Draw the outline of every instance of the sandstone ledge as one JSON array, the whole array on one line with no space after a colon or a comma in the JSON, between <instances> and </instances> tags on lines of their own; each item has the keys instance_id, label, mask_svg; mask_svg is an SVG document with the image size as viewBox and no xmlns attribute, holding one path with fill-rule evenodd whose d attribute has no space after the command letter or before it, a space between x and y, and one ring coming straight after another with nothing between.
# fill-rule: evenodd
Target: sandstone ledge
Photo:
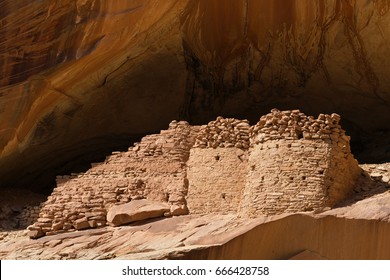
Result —
<instances>
[{"instance_id":1,"label":"sandstone ledge","mask_svg":"<svg viewBox=\"0 0 390 280\"><path fill-rule=\"evenodd\" d=\"M0 259L290 259L305 250L313 251L316 260L319 255L327 259L390 259L389 245L390 223L382 221L301 214L284 215L272 218L244 219L238 219L232 215L216 215L210 214L205 216L193 215L176 217L155 221L147 224L139 223L131 227L121 226L113 228L95 229L44 237L37 240L29 240L25 235L3 241L0 245ZM377 235L378 230L384 234Z\"/></svg>"}]
</instances>

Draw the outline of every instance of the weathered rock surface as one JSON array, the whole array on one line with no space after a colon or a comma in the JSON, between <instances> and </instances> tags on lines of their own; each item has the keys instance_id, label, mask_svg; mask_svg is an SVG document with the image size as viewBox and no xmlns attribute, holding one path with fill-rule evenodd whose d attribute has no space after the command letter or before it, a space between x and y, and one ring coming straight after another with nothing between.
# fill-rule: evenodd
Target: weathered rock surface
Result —
<instances>
[{"instance_id":1,"label":"weathered rock surface","mask_svg":"<svg viewBox=\"0 0 390 280\"><path fill-rule=\"evenodd\" d=\"M386 179L390 174L390 164L388 163L378 165L361 165L364 171L364 175L357 184L354 190L355 194L352 197L341 204L336 208L323 213L320 215L329 215L339 217L372 220L376 220L390 222L390 184ZM378 174L381 176L376 176Z\"/></svg>"},{"instance_id":2,"label":"weathered rock surface","mask_svg":"<svg viewBox=\"0 0 390 280\"><path fill-rule=\"evenodd\" d=\"M164 216L165 213L170 213L170 205L166 203L150 201L146 200L133 200L133 201L120 205L113 206L107 213L107 221L114 226L118 226L130 223L132 222L145 220Z\"/></svg>"},{"instance_id":3,"label":"weathered rock surface","mask_svg":"<svg viewBox=\"0 0 390 280\"><path fill-rule=\"evenodd\" d=\"M14 232L2 237L0 244L0 259L7 259L288 259L292 258L317 259L321 258L330 259L390 259L390 241L388 237L390 233L390 223L382 221L346 218L340 218L332 216L316 216L305 214L296 214L279 217L238 220L234 215L216 215L210 214L202 216L194 215L173 217L143 224L95 229L44 237L37 240L30 240L26 235L26 231ZM316 252L314 254L296 255L305 250Z\"/></svg>"},{"instance_id":4,"label":"weathered rock surface","mask_svg":"<svg viewBox=\"0 0 390 280\"><path fill-rule=\"evenodd\" d=\"M324 260L326 259L318 254L318 253L307 250L305 250L300 253L290 258L290 260Z\"/></svg>"},{"instance_id":5,"label":"weathered rock surface","mask_svg":"<svg viewBox=\"0 0 390 280\"><path fill-rule=\"evenodd\" d=\"M390 228L390 223L376 220L369 220L338 218L330 216L320 218L299 214L295 214L280 219L276 219L270 222L258 224L254 223L251 228L238 236L230 236L224 240L223 236L213 237L198 242L202 244L219 243L211 246L188 252L183 258L191 259L288 259L305 249L314 252L327 259L390 259L390 240L388 236ZM216 238L222 238L223 242L218 242Z\"/></svg>"},{"instance_id":6,"label":"weathered rock surface","mask_svg":"<svg viewBox=\"0 0 390 280\"><path fill-rule=\"evenodd\" d=\"M97 161L95 156L127 145L130 138L161 129L172 119L185 119L198 123L208 121L218 115L233 116L253 120L273 107L301 109L308 114L336 112L342 116L349 133L358 144L355 154L366 160L378 159L384 161L390 157L389 147L376 143L388 143L390 94L388 43L390 36L390 0L353 1L333 0L316 1L286 0L238 0L223 6L218 0L170 1L145 0L129 1L40 1L6 0L0 2L0 168L1 186L15 186L41 189L49 185L57 173L66 173L81 162Z\"/></svg>"}]
</instances>

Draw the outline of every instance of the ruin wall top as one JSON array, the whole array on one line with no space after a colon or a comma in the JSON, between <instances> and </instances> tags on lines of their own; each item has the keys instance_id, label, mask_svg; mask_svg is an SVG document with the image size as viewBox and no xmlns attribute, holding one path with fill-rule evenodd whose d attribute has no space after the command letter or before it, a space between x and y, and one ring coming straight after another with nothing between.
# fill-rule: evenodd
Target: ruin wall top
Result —
<instances>
[{"instance_id":1,"label":"ruin wall top","mask_svg":"<svg viewBox=\"0 0 390 280\"><path fill-rule=\"evenodd\" d=\"M339 123L341 118L338 114L334 113L330 115L326 114L320 114L316 119L312 116L308 116L298 110L294 110L280 111L274 108L270 113L261 117L258 123L251 127L250 132L251 145L262 143L271 140L278 140L282 139L289 140L296 140L300 139L313 140L323 140L328 143L337 144L341 147L349 148L348 142L349 144L350 137L345 135L345 131L341 127Z\"/></svg>"},{"instance_id":2,"label":"ruin wall top","mask_svg":"<svg viewBox=\"0 0 390 280\"><path fill-rule=\"evenodd\" d=\"M234 147L246 150L251 146L273 140L297 140L301 139L312 140L322 140L330 144L337 144L341 147L347 149L349 153L349 143L350 137L345 135L345 131L341 127L339 123L341 117L335 113L330 115L326 114L320 114L316 119L312 116L308 116L298 110L291 110L281 111L277 109L272 109L270 113L261 117L255 125L251 126L248 120L240 120L232 118L228 118L218 117L215 121L211 121L206 125L201 126L197 135L194 148L229 148Z\"/></svg>"}]
</instances>

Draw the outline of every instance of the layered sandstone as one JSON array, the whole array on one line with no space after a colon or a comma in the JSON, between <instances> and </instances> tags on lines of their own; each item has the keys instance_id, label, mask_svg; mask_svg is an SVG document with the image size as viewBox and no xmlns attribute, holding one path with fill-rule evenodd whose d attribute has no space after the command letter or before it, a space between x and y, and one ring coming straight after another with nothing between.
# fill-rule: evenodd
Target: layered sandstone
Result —
<instances>
[{"instance_id":1,"label":"layered sandstone","mask_svg":"<svg viewBox=\"0 0 390 280\"><path fill-rule=\"evenodd\" d=\"M244 229L238 237L233 234L215 237L204 236L203 240L198 240L198 244L204 244L216 243L218 238L224 240L218 244L201 248L194 248L190 251L185 253L179 258L188 259L217 259L224 260L229 259L233 260L238 259L289 259L305 250L316 252L314 258L310 255L310 259L318 259L318 255L325 259L340 260L352 259L357 260L388 260L390 256L390 241L387 237L390 229L390 223L377 220L355 219L343 219L332 216L320 217L313 217L309 215L296 214L264 223L259 221L257 225ZM378 232L384 233L378 235Z\"/></svg>"},{"instance_id":2,"label":"layered sandstone","mask_svg":"<svg viewBox=\"0 0 390 280\"><path fill-rule=\"evenodd\" d=\"M186 76L184 60L182 56L178 12L184 9L185 1L168 1L144 0L111 2L91 0L71 1L18 1L1 1L0 6L0 165L1 187L27 187L38 192L53 187L55 175L73 172L87 163L102 159L107 152L128 146L128 141L133 141L148 133L160 130L172 119L176 119L182 99L178 93L184 92ZM175 76L175 83L168 81Z\"/></svg>"},{"instance_id":3,"label":"layered sandstone","mask_svg":"<svg viewBox=\"0 0 390 280\"><path fill-rule=\"evenodd\" d=\"M315 216L308 214L294 214L282 217L251 219L238 219L233 215L209 214L204 216L194 215L182 216L159 220L146 224L139 223L132 226L112 227L101 228L44 237L36 240L29 239L24 231L11 233L5 236L0 235L0 259L118 259L204 259L290 259L306 250L313 253L300 256L306 258L315 259L322 258L336 260L354 259L367 260L388 260L390 256L388 236L390 232L389 222L372 219L347 218L335 217L331 215L324 217Z\"/></svg>"}]
</instances>

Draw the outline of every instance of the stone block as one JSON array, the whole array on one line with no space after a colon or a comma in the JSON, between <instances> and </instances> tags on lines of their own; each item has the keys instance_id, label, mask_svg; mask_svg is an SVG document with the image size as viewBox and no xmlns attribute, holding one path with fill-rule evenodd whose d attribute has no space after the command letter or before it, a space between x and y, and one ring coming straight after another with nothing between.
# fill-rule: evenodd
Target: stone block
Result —
<instances>
[{"instance_id":1,"label":"stone block","mask_svg":"<svg viewBox=\"0 0 390 280\"><path fill-rule=\"evenodd\" d=\"M107 220L112 226L117 226L130 223L135 221L139 221L163 216L165 212L170 212L170 206L166 203L159 202L146 200L134 200L128 203L114 206L108 211L107 216Z\"/></svg>"},{"instance_id":2,"label":"stone block","mask_svg":"<svg viewBox=\"0 0 390 280\"><path fill-rule=\"evenodd\" d=\"M60 222L53 223L51 228L54 232L55 231L63 229L64 222L60 221Z\"/></svg>"},{"instance_id":3,"label":"stone block","mask_svg":"<svg viewBox=\"0 0 390 280\"><path fill-rule=\"evenodd\" d=\"M190 212L189 211L186 205L172 205L170 209L170 212L173 216L186 215Z\"/></svg>"},{"instance_id":4,"label":"stone block","mask_svg":"<svg viewBox=\"0 0 390 280\"><path fill-rule=\"evenodd\" d=\"M45 235L44 234L42 230L40 229L31 229L33 230L29 230L28 235L31 239L36 239L41 237Z\"/></svg>"},{"instance_id":5,"label":"stone block","mask_svg":"<svg viewBox=\"0 0 390 280\"><path fill-rule=\"evenodd\" d=\"M97 227L97 223L96 220L89 220L88 223L89 223L89 227L92 228L96 228Z\"/></svg>"},{"instance_id":6,"label":"stone block","mask_svg":"<svg viewBox=\"0 0 390 280\"><path fill-rule=\"evenodd\" d=\"M73 224L74 228L78 230L90 228L90 225L87 218L85 217L83 218L81 218L74 221Z\"/></svg>"}]
</instances>

